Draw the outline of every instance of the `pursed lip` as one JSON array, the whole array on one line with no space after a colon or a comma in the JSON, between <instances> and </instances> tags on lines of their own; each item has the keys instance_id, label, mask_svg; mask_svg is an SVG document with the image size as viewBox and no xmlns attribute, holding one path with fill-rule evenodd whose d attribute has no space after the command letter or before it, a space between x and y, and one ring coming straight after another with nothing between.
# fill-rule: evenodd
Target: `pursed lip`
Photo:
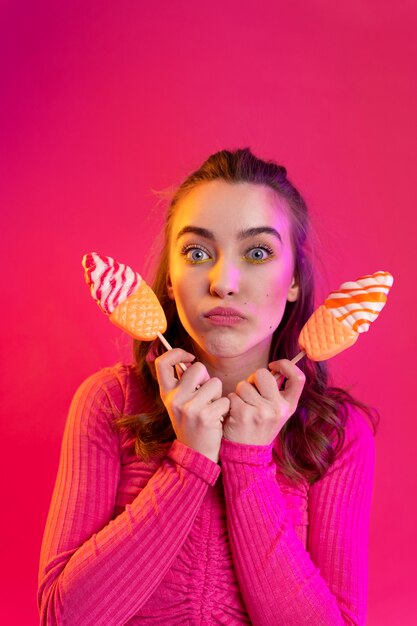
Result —
<instances>
[{"instance_id":1,"label":"pursed lip","mask_svg":"<svg viewBox=\"0 0 417 626\"><path fill-rule=\"evenodd\" d=\"M245 316L239 311L233 308L216 307L204 314L204 317L221 316L226 318L229 317L245 319Z\"/></svg>"}]
</instances>

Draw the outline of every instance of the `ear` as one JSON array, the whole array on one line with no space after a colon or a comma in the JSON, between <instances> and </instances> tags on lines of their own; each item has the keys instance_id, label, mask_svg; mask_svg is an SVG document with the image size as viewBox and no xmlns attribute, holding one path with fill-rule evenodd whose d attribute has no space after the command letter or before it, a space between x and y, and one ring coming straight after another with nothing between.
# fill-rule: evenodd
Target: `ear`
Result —
<instances>
[{"instance_id":1,"label":"ear","mask_svg":"<svg viewBox=\"0 0 417 626\"><path fill-rule=\"evenodd\" d=\"M169 273L166 278L167 296L168 294L169 299L173 300L175 299L174 296L173 289L170 276Z\"/></svg>"},{"instance_id":2,"label":"ear","mask_svg":"<svg viewBox=\"0 0 417 626\"><path fill-rule=\"evenodd\" d=\"M299 286L297 281L295 277L293 276L291 285L288 291L287 297L287 301L292 302L296 301L298 299L299 293Z\"/></svg>"}]
</instances>

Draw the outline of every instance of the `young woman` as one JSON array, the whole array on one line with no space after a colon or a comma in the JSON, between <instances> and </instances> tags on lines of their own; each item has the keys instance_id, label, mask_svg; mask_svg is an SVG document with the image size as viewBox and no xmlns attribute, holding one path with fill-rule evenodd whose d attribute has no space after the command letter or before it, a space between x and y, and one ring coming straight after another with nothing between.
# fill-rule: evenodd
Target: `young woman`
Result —
<instances>
[{"instance_id":1,"label":"young woman","mask_svg":"<svg viewBox=\"0 0 417 626\"><path fill-rule=\"evenodd\" d=\"M308 219L306 205L281 166L258 159L246 149L216 153L182 183L171 202L165 229L166 239L154 287L169 320L166 336L175 349L166 353L159 343L135 343L135 366L117 365L90 377L79 389L72 404L65 431L60 466L42 547L38 596L42 624L106 625L127 624L246 624L287 626L365 624L367 596L367 547L374 464L373 414L344 390L328 387L325 364L304 359L296 366L289 360L298 353L297 336L313 309L313 283L307 241ZM188 366L184 374L178 367L180 361Z\"/></svg>"}]
</instances>

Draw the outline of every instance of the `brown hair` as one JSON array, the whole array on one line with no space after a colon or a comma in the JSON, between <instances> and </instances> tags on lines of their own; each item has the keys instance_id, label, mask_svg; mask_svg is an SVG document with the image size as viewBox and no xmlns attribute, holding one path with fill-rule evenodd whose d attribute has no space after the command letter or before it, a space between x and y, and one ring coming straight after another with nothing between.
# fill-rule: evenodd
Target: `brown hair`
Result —
<instances>
[{"instance_id":1,"label":"brown hair","mask_svg":"<svg viewBox=\"0 0 417 626\"><path fill-rule=\"evenodd\" d=\"M312 265L308 242L309 219L306 205L301 195L287 177L286 169L274 162L258 159L249 148L232 151L223 150L212 155L183 181L173 196L168 209L164 232L165 240L153 288L165 312L168 324L166 336L171 345L192 351L191 342L178 317L175 302L168 297L166 279L169 267L169 244L173 218L177 206L185 196L198 185L220 179L232 184L244 182L268 186L287 202L292 225L291 232L295 263L295 274L299 287L298 299L294 302L287 302L282 321L273 334L270 353L270 361L282 358L291 358L299 352L298 339L301 328L313 312L314 304L314 286ZM348 391L328 385L327 367L325 362L314 362L305 357L298 364L305 374L306 381L296 412L280 431L279 436L282 452L282 459L276 458L286 476L295 481L303 476L312 483L319 479L333 462L344 440L344 427L348 417L349 405L356 406L368 416L375 434L378 420L376 412L352 397ZM161 354L164 349L158 340L152 343L134 341L135 365L154 404L153 411L135 416L124 416L117 421L119 427L129 427L133 433L136 453L144 459L162 452L164 443L174 440L175 436L170 420L161 399L151 356Z\"/></svg>"}]
</instances>

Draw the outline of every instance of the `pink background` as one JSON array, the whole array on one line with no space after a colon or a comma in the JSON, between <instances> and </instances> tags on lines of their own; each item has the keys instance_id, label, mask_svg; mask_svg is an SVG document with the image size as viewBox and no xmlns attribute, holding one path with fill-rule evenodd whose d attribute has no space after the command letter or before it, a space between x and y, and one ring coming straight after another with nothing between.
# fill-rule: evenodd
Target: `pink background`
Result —
<instances>
[{"instance_id":1,"label":"pink background","mask_svg":"<svg viewBox=\"0 0 417 626\"><path fill-rule=\"evenodd\" d=\"M369 626L406 626L417 623L415 586L416 476L415 455L416 421L409 399L414 388L415 304L414 276L416 205L417 18L415 1L315 0L276 1L212 0L201 7L189 0L138 2L8 0L0 3L0 153L3 293L1 465L2 489L2 546L6 560L1 569L2 616L7 624L37 624L35 599L38 553L58 463L61 439L70 398L81 381L96 369L130 357L130 340L109 323L94 304L82 279L81 256L92 249L125 261L144 274L163 211L153 192L176 184L214 150L250 145L259 156L281 160L307 199L316 226L322 294L346 280L381 269L391 271L396 279L388 304L375 326L351 349L331 361L336 383L350 386L356 395L380 409L382 420L377 440L377 469L371 523Z\"/></svg>"}]
</instances>

